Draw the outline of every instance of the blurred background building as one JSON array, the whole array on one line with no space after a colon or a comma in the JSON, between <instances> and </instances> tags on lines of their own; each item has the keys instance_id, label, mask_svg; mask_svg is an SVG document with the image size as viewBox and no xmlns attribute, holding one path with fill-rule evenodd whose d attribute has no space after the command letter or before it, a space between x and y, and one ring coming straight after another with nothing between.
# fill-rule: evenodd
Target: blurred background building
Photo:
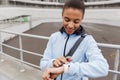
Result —
<instances>
[{"instance_id":1,"label":"blurred background building","mask_svg":"<svg viewBox=\"0 0 120 80\"><path fill-rule=\"evenodd\" d=\"M65 2L67 0L37 0L39 1L43 1L56 2ZM83 0L86 2L99 1L109 1L107 0Z\"/></svg>"},{"instance_id":2,"label":"blurred background building","mask_svg":"<svg viewBox=\"0 0 120 80\"><path fill-rule=\"evenodd\" d=\"M37 1L50 2L58 2L63 3L67 0L0 0L0 4L7 4L11 1ZM83 0L86 2L90 2L103 1L112 1L110 0Z\"/></svg>"},{"instance_id":3,"label":"blurred background building","mask_svg":"<svg viewBox=\"0 0 120 80\"><path fill-rule=\"evenodd\" d=\"M50 8L62 8L64 3L66 0L0 0L0 6L12 6L27 7L38 7L47 8L45 7ZM119 8L120 6L120 0L84 0L86 7L87 8Z\"/></svg>"}]
</instances>

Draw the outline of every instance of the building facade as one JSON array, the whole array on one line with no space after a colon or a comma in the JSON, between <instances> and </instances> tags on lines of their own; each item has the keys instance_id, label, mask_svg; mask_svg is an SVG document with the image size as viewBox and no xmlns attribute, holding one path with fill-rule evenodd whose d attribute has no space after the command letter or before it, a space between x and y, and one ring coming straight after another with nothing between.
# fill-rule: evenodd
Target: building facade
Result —
<instances>
[{"instance_id":1,"label":"building facade","mask_svg":"<svg viewBox=\"0 0 120 80\"><path fill-rule=\"evenodd\" d=\"M58 2L63 3L68 0L28 0L31 1L37 1L50 2ZM0 4L4 5L8 5L9 4L9 0L0 0ZM83 0L86 2L90 2L101 1L109 1L107 0ZM16 1L18 0L14 0L12 1Z\"/></svg>"},{"instance_id":2,"label":"building facade","mask_svg":"<svg viewBox=\"0 0 120 80\"><path fill-rule=\"evenodd\" d=\"M63 3L67 0L40 0L38 1L42 1L53 2L62 2ZM107 0L83 0L86 2L90 2L101 1L109 1Z\"/></svg>"}]
</instances>

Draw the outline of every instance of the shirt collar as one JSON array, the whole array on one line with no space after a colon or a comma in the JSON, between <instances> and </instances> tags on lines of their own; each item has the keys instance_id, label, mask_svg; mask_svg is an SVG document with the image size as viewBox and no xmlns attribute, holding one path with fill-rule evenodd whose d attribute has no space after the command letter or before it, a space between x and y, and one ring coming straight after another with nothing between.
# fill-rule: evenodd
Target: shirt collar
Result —
<instances>
[{"instance_id":1,"label":"shirt collar","mask_svg":"<svg viewBox=\"0 0 120 80\"><path fill-rule=\"evenodd\" d=\"M85 29L80 25L80 27L72 34L81 35L85 33ZM62 28L60 30L61 33L65 32L67 34L64 28L64 26L62 26Z\"/></svg>"}]
</instances>

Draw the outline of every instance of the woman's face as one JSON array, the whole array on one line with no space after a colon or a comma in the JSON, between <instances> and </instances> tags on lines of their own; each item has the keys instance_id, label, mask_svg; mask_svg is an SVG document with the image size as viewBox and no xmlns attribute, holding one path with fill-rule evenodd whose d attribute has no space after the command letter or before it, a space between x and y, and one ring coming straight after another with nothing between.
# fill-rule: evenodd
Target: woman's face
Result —
<instances>
[{"instance_id":1,"label":"woman's face","mask_svg":"<svg viewBox=\"0 0 120 80\"><path fill-rule=\"evenodd\" d=\"M62 13L63 25L65 30L67 34L73 34L79 27L83 18L83 12L77 9L71 8L67 8L63 10L65 11Z\"/></svg>"}]
</instances>

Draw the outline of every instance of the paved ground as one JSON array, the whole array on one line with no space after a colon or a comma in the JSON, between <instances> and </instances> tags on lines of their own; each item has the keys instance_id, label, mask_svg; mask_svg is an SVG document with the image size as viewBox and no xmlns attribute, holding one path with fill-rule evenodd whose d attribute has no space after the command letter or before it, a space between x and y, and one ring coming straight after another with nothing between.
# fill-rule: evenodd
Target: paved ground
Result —
<instances>
[{"instance_id":1,"label":"paved ground","mask_svg":"<svg viewBox=\"0 0 120 80\"><path fill-rule=\"evenodd\" d=\"M0 80L12 80L10 78L1 72L0 75Z\"/></svg>"},{"instance_id":2,"label":"paved ground","mask_svg":"<svg viewBox=\"0 0 120 80\"><path fill-rule=\"evenodd\" d=\"M20 70L23 68L19 66L22 64L18 62L14 59L7 56L3 56L1 57L5 60L1 62L0 60L0 80L43 80L41 78L41 74L42 74L40 70L29 66L28 65L24 65L25 72L24 70L24 72L20 72Z\"/></svg>"}]
</instances>

